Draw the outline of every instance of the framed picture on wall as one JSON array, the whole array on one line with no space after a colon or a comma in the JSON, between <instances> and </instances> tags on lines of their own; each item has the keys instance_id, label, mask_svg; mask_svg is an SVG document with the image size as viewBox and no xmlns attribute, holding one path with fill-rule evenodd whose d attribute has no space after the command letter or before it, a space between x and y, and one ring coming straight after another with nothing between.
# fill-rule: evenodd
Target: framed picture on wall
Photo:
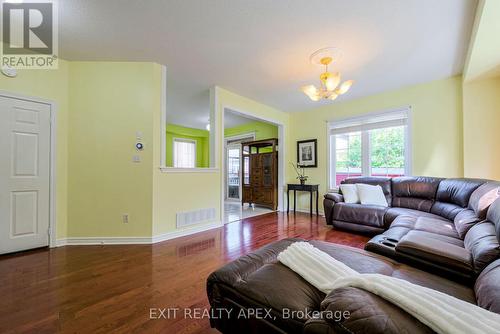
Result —
<instances>
[{"instance_id":1,"label":"framed picture on wall","mask_svg":"<svg viewBox=\"0 0 500 334\"><path fill-rule=\"evenodd\" d=\"M297 141L297 164L305 168L312 167L317 167L317 139L312 139L308 140Z\"/></svg>"}]
</instances>

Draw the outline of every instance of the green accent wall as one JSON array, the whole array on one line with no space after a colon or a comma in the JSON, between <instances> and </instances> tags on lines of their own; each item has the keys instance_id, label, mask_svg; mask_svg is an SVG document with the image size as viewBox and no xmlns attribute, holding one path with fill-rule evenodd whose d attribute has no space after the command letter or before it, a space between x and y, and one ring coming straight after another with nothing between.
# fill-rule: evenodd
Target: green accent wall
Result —
<instances>
[{"instance_id":1,"label":"green accent wall","mask_svg":"<svg viewBox=\"0 0 500 334\"><path fill-rule=\"evenodd\" d=\"M253 121L245 124L230 128L224 129L224 136L229 137L236 136L244 134L253 133L255 134L255 140L260 140L274 138L278 138L278 127L269 123L257 121ZM272 150L272 148L263 148L259 151L262 153L268 152Z\"/></svg>"},{"instance_id":2,"label":"green accent wall","mask_svg":"<svg viewBox=\"0 0 500 334\"><path fill-rule=\"evenodd\" d=\"M230 128L224 128L224 137L230 137L248 133L255 133L256 139L257 140L273 138L278 138L278 127L269 123L257 121L252 122L248 123L238 126Z\"/></svg>"},{"instance_id":3,"label":"green accent wall","mask_svg":"<svg viewBox=\"0 0 500 334\"><path fill-rule=\"evenodd\" d=\"M203 168L209 168L209 131L199 129L191 128L173 124L167 124L166 129L166 166L173 167L173 142L174 138L180 138L196 141L196 167Z\"/></svg>"}]
</instances>

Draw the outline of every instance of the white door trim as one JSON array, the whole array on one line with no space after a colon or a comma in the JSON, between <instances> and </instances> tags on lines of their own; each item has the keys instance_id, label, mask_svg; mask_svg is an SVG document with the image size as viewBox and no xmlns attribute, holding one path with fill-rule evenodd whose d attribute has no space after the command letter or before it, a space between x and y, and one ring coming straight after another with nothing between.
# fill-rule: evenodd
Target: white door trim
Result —
<instances>
[{"instance_id":1,"label":"white door trim","mask_svg":"<svg viewBox=\"0 0 500 334\"><path fill-rule=\"evenodd\" d=\"M3 90L0 90L0 96L3 97L45 104L50 105L50 151L49 184L49 247L52 248L57 246L56 241L56 226L57 222L56 215L56 141L56 132L57 126L56 124L57 104L53 101L41 98L15 93Z\"/></svg>"},{"instance_id":2,"label":"white door trim","mask_svg":"<svg viewBox=\"0 0 500 334\"><path fill-rule=\"evenodd\" d=\"M230 105L221 105L221 119L220 121L223 127L224 125L225 110L227 109L253 119L270 123L278 127L278 144L279 148L278 153L278 207L277 211L284 211L285 165L285 154L286 150L285 135L285 124L282 122L271 118L258 116L248 111L242 110L239 108L234 107ZM225 184L224 180L225 174L225 164L222 162L221 169L221 205L220 209L222 220L224 215L224 203L225 195L224 188ZM219 133L219 142L224 146L224 132L223 129ZM224 159L223 153L221 159Z\"/></svg>"}]
</instances>

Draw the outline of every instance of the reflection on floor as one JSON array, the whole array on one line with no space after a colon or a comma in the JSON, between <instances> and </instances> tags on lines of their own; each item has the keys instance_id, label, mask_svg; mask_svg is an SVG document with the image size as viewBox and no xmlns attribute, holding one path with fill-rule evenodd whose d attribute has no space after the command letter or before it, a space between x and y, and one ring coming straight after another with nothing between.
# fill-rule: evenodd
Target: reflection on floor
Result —
<instances>
[{"instance_id":1,"label":"reflection on floor","mask_svg":"<svg viewBox=\"0 0 500 334\"><path fill-rule=\"evenodd\" d=\"M206 281L209 274L226 263L276 240L295 237L299 238L321 240L362 248L370 238L335 230L325 224L325 218L302 213L292 214L273 213L246 219L204 232L151 245L68 246L30 251L11 255L0 255L0 333L171 333L194 334L221 334L210 326L208 316L210 309L206 292ZM161 317L160 310L179 308L177 313L165 311L165 317ZM195 310L200 311L199 316L194 315ZM151 318L152 310L157 315ZM192 310L187 317L186 310Z\"/></svg>"},{"instance_id":2,"label":"reflection on floor","mask_svg":"<svg viewBox=\"0 0 500 334\"><path fill-rule=\"evenodd\" d=\"M273 212L273 210L266 208L260 207L258 206L252 207L247 204L246 203L243 207L240 202L234 201L225 201L224 206L224 224L229 223L241 220L247 218Z\"/></svg>"}]
</instances>

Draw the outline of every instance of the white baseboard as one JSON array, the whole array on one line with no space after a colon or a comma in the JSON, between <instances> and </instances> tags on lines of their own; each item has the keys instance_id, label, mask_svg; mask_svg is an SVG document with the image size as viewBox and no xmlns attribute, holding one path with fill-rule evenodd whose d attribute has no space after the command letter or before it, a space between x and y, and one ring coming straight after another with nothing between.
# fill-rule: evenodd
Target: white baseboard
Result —
<instances>
[{"instance_id":1,"label":"white baseboard","mask_svg":"<svg viewBox=\"0 0 500 334\"><path fill-rule=\"evenodd\" d=\"M156 235L152 237L152 243L156 243L185 236L209 230L216 228L222 227L224 225L220 222L212 222L214 223L209 223L178 230L176 230L162 234Z\"/></svg>"},{"instance_id":2,"label":"white baseboard","mask_svg":"<svg viewBox=\"0 0 500 334\"><path fill-rule=\"evenodd\" d=\"M219 222L213 222L179 230L176 230L151 237L73 237L58 239L56 241L56 247L75 245L116 245L139 244L152 244L185 236L224 226Z\"/></svg>"},{"instance_id":3,"label":"white baseboard","mask_svg":"<svg viewBox=\"0 0 500 334\"><path fill-rule=\"evenodd\" d=\"M152 237L70 237L63 239L58 239L56 243L59 248L59 246L74 245L110 245L133 244L150 244Z\"/></svg>"}]
</instances>

